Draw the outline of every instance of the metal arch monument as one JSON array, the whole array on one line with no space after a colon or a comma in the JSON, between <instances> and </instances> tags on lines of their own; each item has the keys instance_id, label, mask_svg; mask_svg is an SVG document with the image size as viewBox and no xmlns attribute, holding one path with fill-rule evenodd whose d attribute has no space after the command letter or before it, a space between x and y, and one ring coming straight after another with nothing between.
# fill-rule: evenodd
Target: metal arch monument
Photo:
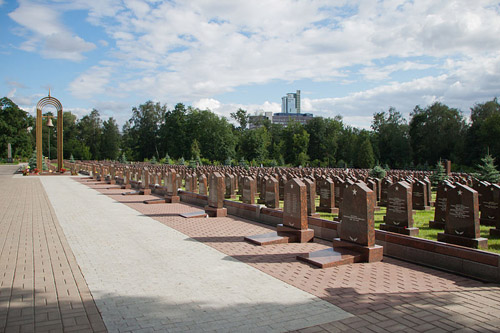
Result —
<instances>
[{"instance_id":1,"label":"metal arch monument","mask_svg":"<svg viewBox=\"0 0 500 333\"><path fill-rule=\"evenodd\" d=\"M63 109L62 105L59 100L51 96L49 91L49 96L43 98L38 102L36 107L37 111L36 124L36 139L37 161L37 168L42 171L42 119L49 116L42 116L42 111L45 106L50 105L56 108L57 112L57 158L58 170L61 170L63 167Z\"/></svg>"}]
</instances>

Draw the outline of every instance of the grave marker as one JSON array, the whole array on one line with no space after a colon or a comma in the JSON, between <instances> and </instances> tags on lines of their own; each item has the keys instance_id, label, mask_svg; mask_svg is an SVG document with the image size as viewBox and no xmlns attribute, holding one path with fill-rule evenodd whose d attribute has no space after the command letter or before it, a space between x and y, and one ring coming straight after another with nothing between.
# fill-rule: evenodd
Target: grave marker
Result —
<instances>
[{"instance_id":1,"label":"grave marker","mask_svg":"<svg viewBox=\"0 0 500 333\"><path fill-rule=\"evenodd\" d=\"M479 211L479 205L478 192L471 188L463 184L457 183L455 188L448 191L447 214L444 233L438 233L438 241L446 242L473 248L487 248L487 238L480 238Z\"/></svg>"},{"instance_id":2,"label":"grave marker","mask_svg":"<svg viewBox=\"0 0 500 333\"><path fill-rule=\"evenodd\" d=\"M344 189L343 210L343 218L338 230L340 237L333 240L333 248L318 251L303 255L297 256L297 259L307 262L321 268L324 268L357 262L374 262L383 260L383 247L375 244L374 215L376 200L376 193L368 187L364 183L358 182Z\"/></svg>"},{"instance_id":3,"label":"grave marker","mask_svg":"<svg viewBox=\"0 0 500 333\"><path fill-rule=\"evenodd\" d=\"M223 204L225 192L225 178L222 174L218 172L213 172L210 176L209 180L210 184L208 200L208 204L205 208L205 212L211 217L223 217L227 216L227 209L223 207Z\"/></svg>"},{"instance_id":4,"label":"grave marker","mask_svg":"<svg viewBox=\"0 0 500 333\"><path fill-rule=\"evenodd\" d=\"M414 236L418 235L419 229L414 227L412 207L412 198L411 185L404 181L403 181L390 185L387 190L387 212L385 218L385 224L380 224L380 229L387 231Z\"/></svg>"}]
</instances>

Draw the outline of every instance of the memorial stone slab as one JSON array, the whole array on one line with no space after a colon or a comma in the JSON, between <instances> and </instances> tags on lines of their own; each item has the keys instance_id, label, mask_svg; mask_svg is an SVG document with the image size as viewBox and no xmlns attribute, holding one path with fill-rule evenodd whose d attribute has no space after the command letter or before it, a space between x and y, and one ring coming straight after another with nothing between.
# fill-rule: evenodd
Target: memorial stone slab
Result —
<instances>
[{"instance_id":1,"label":"memorial stone slab","mask_svg":"<svg viewBox=\"0 0 500 333\"><path fill-rule=\"evenodd\" d=\"M296 256L298 260L304 261L318 267L323 268L332 267L357 262L374 262L383 260L383 247L375 244L374 215L376 200L376 193L369 188L364 183L358 182L349 186L344 190L343 209L344 212L342 221L338 231L340 238L333 239L333 248L318 251L303 255Z\"/></svg>"},{"instance_id":2,"label":"memorial stone slab","mask_svg":"<svg viewBox=\"0 0 500 333\"><path fill-rule=\"evenodd\" d=\"M166 178L166 187L165 202L170 203L176 203L180 202L180 198L178 195L178 188L177 184L178 184L177 178L178 180L178 175L175 169L171 168L173 169L168 170Z\"/></svg>"},{"instance_id":3,"label":"memorial stone slab","mask_svg":"<svg viewBox=\"0 0 500 333\"><path fill-rule=\"evenodd\" d=\"M428 206L428 202L427 195L428 197L427 187L426 183L422 181L418 180L413 183L412 195L413 209L418 210L430 210L430 207Z\"/></svg>"},{"instance_id":4,"label":"memorial stone slab","mask_svg":"<svg viewBox=\"0 0 500 333\"><path fill-rule=\"evenodd\" d=\"M265 195L265 203L266 207L275 209L279 209L280 202L279 201L279 183L277 179L273 177L268 177L266 184Z\"/></svg>"},{"instance_id":5,"label":"memorial stone slab","mask_svg":"<svg viewBox=\"0 0 500 333\"><path fill-rule=\"evenodd\" d=\"M257 183L255 179L249 176L245 176L247 177L244 177L243 188L242 202L248 204L255 204L255 195Z\"/></svg>"},{"instance_id":6,"label":"memorial stone slab","mask_svg":"<svg viewBox=\"0 0 500 333\"><path fill-rule=\"evenodd\" d=\"M225 192L225 178L220 172L215 172L210 175L209 181L210 185L208 199L208 204L205 208L205 212L211 217L223 217L227 216L227 209L223 207L223 204Z\"/></svg>"},{"instance_id":7,"label":"memorial stone slab","mask_svg":"<svg viewBox=\"0 0 500 333\"><path fill-rule=\"evenodd\" d=\"M483 193L482 197L483 201L482 206L480 206L480 224L488 226L494 226L498 225L499 220L500 206L499 208L500 200L500 186L496 184L490 184Z\"/></svg>"},{"instance_id":8,"label":"memorial stone slab","mask_svg":"<svg viewBox=\"0 0 500 333\"><path fill-rule=\"evenodd\" d=\"M319 192L320 200L318 208L317 206L317 211L330 213L333 214L337 214L339 209L335 207L335 183L329 178L319 180Z\"/></svg>"},{"instance_id":9,"label":"memorial stone slab","mask_svg":"<svg viewBox=\"0 0 500 333\"><path fill-rule=\"evenodd\" d=\"M207 178L205 174L201 174L198 178L199 186L199 194L202 195L207 195L208 191L207 190L208 186L207 185Z\"/></svg>"},{"instance_id":10,"label":"memorial stone slab","mask_svg":"<svg viewBox=\"0 0 500 333\"><path fill-rule=\"evenodd\" d=\"M414 236L418 235L419 229L414 227L412 204L412 198L411 185L405 181L401 181L389 186L387 190L387 210L385 218L385 224L380 224L380 229L387 231Z\"/></svg>"},{"instance_id":11,"label":"memorial stone slab","mask_svg":"<svg viewBox=\"0 0 500 333\"><path fill-rule=\"evenodd\" d=\"M429 221L429 227L436 229L444 229L446 220L447 198L448 191L454 188L454 185L447 181L443 181L438 184L436 197L434 221Z\"/></svg>"},{"instance_id":12,"label":"memorial stone slab","mask_svg":"<svg viewBox=\"0 0 500 333\"><path fill-rule=\"evenodd\" d=\"M479 209L479 205L478 192L466 185L457 183L454 189L448 190L447 212L445 228L445 233L438 233L438 241L446 242L468 247L477 248L487 248L487 238L480 238Z\"/></svg>"},{"instance_id":13,"label":"memorial stone slab","mask_svg":"<svg viewBox=\"0 0 500 333\"><path fill-rule=\"evenodd\" d=\"M311 180L311 179L306 177L302 180L306 186L307 190L307 210L308 216L316 217L320 217L320 214L316 213L316 188L315 181Z\"/></svg>"}]
</instances>

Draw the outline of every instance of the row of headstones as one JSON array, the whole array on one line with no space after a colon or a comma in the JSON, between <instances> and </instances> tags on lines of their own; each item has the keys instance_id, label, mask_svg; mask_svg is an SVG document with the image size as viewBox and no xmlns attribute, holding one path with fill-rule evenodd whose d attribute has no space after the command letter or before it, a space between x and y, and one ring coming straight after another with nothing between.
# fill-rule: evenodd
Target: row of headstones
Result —
<instances>
[{"instance_id":1,"label":"row of headstones","mask_svg":"<svg viewBox=\"0 0 500 333\"><path fill-rule=\"evenodd\" d=\"M428 179L416 180L411 184L411 178L407 177L408 181L403 181L391 184L390 176L380 182L381 203L388 206L385 222L380 229L412 235L418 234L418 229L413 227L412 209L423 209L430 205L430 183ZM454 236L475 239L479 238L479 227L473 225L474 218L479 215L473 203L467 202L449 206L444 204L445 200L442 193L447 191L447 187L441 185L438 189L435 224L441 222L445 232ZM334 177L338 184L324 176L319 179L319 192L315 188L316 183L313 177L303 179L307 189L307 215L315 217L315 196L310 193L320 193L320 203L319 210L332 212L336 211L335 200L339 206L343 196L343 189L355 183L350 177L345 182L339 177ZM135 172L130 173L131 168L125 166L123 176L125 183L139 179L143 187L149 187L150 182L158 184L163 177L169 195L176 195L176 188L182 185L182 176L178 174L172 169L166 173L161 169L151 173L147 168L132 168ZM225 198L235 198L235 189L239 188L243 203L255 204L258 183L255 177L240 175L237 183L236 177L231 174L226 174L223 181ZM270 208L279 208L279 199L284 197L284 192L278 190L283 189L286 176L282 175L280 183L275 177L265 175L261 177L259 203L263 203ZM497 226L489 232L496 235L499 229L498 222L498 195L496 201L488 200L486 204L480 204L482 220L486 219ZM202 174L197 178L195 174L185 172L186 191L196 192L197 186L201 195L208 192L206 175ZM113 165L106 166L102 165L99 171L97 166L93 164L93 174L109 174L113 180L115 172ZM367 186L377 193L377 180L369 179ZM480 196L485 198L489 192ZM448 227L444 222L449 220ZM469 209L473 214L467 214ZM339 220L343 219L341 212ZM481 183L477 183L481 190ZM463 211L457 211L457 207Z\"/></svg>"},{"instance_id":2,"label":"row of headstones","mask_svg":"<svg viewBox=\"0 0 500 333\"><path fill-rule=\"evenodd\" d=\"M294 171L300 174L293 174L293 170L289 173L283 172L273 175L266 169L268 173L254 174L243 169L239 174L234 175L230 172L220 173L225 175L226 198L234 199L237 192L245 203L255 203L255 195L260 192L257 203L264 204L270 208L279 208L279 200L283 200L283 190L285 182L290 178L296 177L304 179L308 188L308 196L310 204L309 215L315 215L314 199L310 194L312 189L320 198L320 203L316 210L327 212L336 213L342 199L343 189L350 182L355 182L359 180L350 176L344 179L337 175L330 177L326 175L303 176L305 170L299 169ZM96 178L106 174L111 179L115 179L116 174L127 182L140 183L147 188L151 184L161 185L163 180L163 185L167 186L166 173L170 170L177 170L177 187L182 187L182 182L185 178L186 191L195 192L206 195L207 191L206 180L207 174L201 172L198 178L193 170L181 167L169 168L165 166L148 168L140 166L116 165L103 163L99 164L94 163L86 168L91 169ZM422 173L422 180L405 176L406 181L412 185L412 197L413 209L427 209L431 204L431 183ZM377 195L377 200L380 206L387 206L387 189L396 177L388 176L382 180L371 178L361 178ZM253 191L243 191L244 181L248 182ZM248 177L257 181L256 187ZM276 182L278 182L278 191L274 190ZM222 167L226 171L232 171L227 167ZM407 175L406 170L402 175Z\"/></svg>"}]
</instances>

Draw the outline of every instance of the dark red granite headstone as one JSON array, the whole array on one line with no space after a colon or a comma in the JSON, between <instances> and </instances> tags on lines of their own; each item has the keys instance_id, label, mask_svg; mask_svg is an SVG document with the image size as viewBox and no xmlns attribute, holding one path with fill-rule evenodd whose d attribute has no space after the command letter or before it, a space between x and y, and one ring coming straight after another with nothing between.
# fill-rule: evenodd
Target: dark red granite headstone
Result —
<instances>
[{"instance_id":1,"label":"dark red granite headstone","mask_svg":"<svg viewBox=\"0 0 500 333\"><path fill-rule=\"evenodd\" d=\"M429 227L436 229L444 229L446 220L447 198L448 191L449 191L455 187L447 181L443 181L438 184L436 197L434 221L429 221Z\"/></svg>"},{"instance_id":2,"label":"dark red granite headstone","mask_svg":"<svg viewBox=\"0 0 500 333\"><path fill-rule=\"evenodd\" d=\"M207 195L208 191L207 178L205 174L201 174L198 178L199 186L199 194L202 195Z\"/></svg>"},{"instance_id":3,"label":"dark red granite headstone","mask_svg":"<svg viewBox=\"0 0 500 333\"><path fill-rule=\"evenodd\" d=\"M430 210L430 207L428 206L428 202L427 195L428 197L427 187L426 183L422 181L418 180L413 183L412 196L413 209L418 210Z\"/></svg>"},{"instance_id":4,"label":"dark red granite headstone","mask_svg":"<svg viewBox=\"0 0 500 333\"><path fill-rule=\"evenodd\" d=\"M479 207L478 192L471 188L465 185L457 183L455 188L448 191L447 213L445 229L445 233L438 233L438 241L450 243L475 248L487 248L487 238L480 238Z\"/></svg>"},{"instance_id":5,"label":"dark red granite headstone","mask_svg":"<svg viewBox=\"0 0 500 333\"><path fill-rule=\"evenodd\" d=\"M497 223L499 211L499 205L500 203L498 195L499 187L497 184L488 184L486 187L481 189L482 190L480 194L482 199L482 204L480 204L480 225L491 226L495 226Z\"/></svg>"},{"instance_id":6,"label":"dark red granite headstone","mask_svg":"<svg viewBox=\"0 0 500 333\"><path fill-rule=\"evenodd\" d=\"M265 203L266 207L271 208L278 209L280 204L279 199L279 183L277 179L273 177L268 177L266 184L265 193Z\"/></svg>"},{"instance_id":7,"label":"dark red granite headstone","mask_svg":"<svg viewBox=\"0 0 500 333\"><path fill-rule=\"evenodd\" d=\"M385 218L385 224L380 224L380 229L382 230L414 236L418 235L419 229L413 227L412 204L412 198L411 185L404 181L403 181L390 185L387 190L387 212Z\"/></svg>"},{"instance_id":8,"label":"dark red granite headstone","mask_svg":"<svg viewBox=\"0 0 500 333\"><path fill-rule=\"evenodd\" d=\"M256 187L257 183L255 179L249 176L245 176L243 182L243 189L242 202L248 204L255 204L255 197Z\"/></svg>"},{"instance_id":9,"label":"dark red granite headstone","mask_svg":"<svg viewBox=\"0 0 500 333\"><path fill-rule=\"evenodd\" d=\"M319 181L319 190L320 200L319 205L316 210L322 212L327 212L333 214L337 214L339 209L335 207L335 184L330 178L326 178Z\"/></svg>"},{"instance_id":10,"label":"dark red granite headstone","mask_svg":"<svg viewBox=\"0 0 500 333\"><path fill-rule=\"evenodd\" d=\"M223 217L227 216L227 209L223 207L224 196L225 192L225 183L224 176L218 172L213 172L210 176L209 180L210 184L208 200L208 204L205 208L205 212L211 217Z\"/></svg>"},{"instance_id":11,"label":"dark red granite headstone","mask_svg":"<svg viewBox=\"0 0 500 333\"><path fill-rule=\"evenodd\" d=\"M363 183L353 184L344 189L343 197L343 218L338 230L340 238L333 239L333 248L318 251L303 255L296 256L298 259L322 268L332 267L355 262L374 262L383 260L383 247L375 244L374 215L376 200L376 194Z\"/></svg>"}]
</instances>

